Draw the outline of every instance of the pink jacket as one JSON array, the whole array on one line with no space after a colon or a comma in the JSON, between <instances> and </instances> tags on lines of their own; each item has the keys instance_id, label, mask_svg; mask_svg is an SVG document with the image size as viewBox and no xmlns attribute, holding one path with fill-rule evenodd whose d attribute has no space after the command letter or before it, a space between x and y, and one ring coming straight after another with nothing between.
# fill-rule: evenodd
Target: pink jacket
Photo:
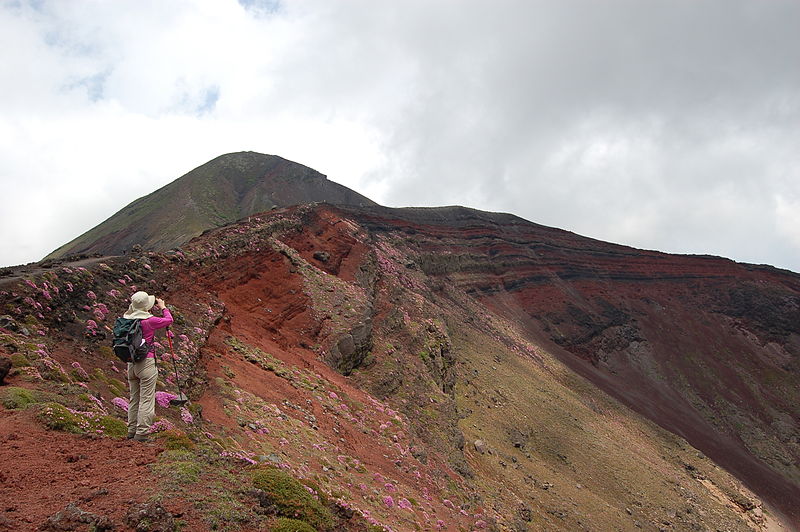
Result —
<instances>
[{"instance_id":1,"label":"pink jacket","mask_svg":"<svg viewBox=\"0 0 800 532\"><path fill-rule=\"evenodd\" d=\"M167 327L173 323L173 319L169 310L166 307L162 312L162 317L153 316L149 318L145 319L140 322L143 338L148 344L152 344L153 342L156 330ZM148 353L147 358L155 358L155 353L152 351Z\"/></svg>"}]
</instances>

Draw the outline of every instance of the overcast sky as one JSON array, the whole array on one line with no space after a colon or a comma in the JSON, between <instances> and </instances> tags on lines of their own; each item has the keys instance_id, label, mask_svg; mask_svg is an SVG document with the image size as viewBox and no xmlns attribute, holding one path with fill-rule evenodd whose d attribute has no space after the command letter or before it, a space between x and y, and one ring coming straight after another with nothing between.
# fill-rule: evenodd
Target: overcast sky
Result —
<instances>
[{"instance_id":1,"label":"overcast sky","mask_svg":"<svg viewBox=\"0 0 800 532\"><path fill-rule=\"evenodd\" d=\"M305 0L301 1L255 0L62 0L0 1L0 179L4 201L0 214L0 266L34 261L106 219L127 204L221 154L245 149L274 154L305 164L387 206L461 205L513 213L532 221L608 241L667 252L712 254L800 271L800 2L793 0L549 0Z\"/></svg>"}]
</instances>

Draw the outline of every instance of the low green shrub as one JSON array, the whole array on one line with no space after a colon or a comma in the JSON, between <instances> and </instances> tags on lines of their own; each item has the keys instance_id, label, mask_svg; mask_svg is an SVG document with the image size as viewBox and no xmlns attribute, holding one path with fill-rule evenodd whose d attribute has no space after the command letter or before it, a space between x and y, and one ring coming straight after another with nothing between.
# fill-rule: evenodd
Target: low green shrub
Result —
<instances>
[{"instance_id":1,"label":"low green shrub","mask_svg":"<svg viewBox=\"0 0 800 532\"><path fill-rule=\"evenodd\" d=\"M253 486L265 492L265 501L274 507L277 515L301 520L319 530L328 530L333 524L333 517L330 511L304 486L297 480L282 470L265 466L252 474Z\"/></svg>"},{"instance_id":2,"label":"low green shrub","mask_svg":"<svg viewBox=\"0 0 800 532\"><path fill-rule=\"evenodd\" d=\"M19 387L8 387L0 391L0 402L6 409L21 409L25 408L29 405L39 402L34 391Z\"/></svg>"},{"instance_id":3,"label":"low green shrub","mask_svg":"<svg viewBox=\"0 0 800 532\"><path fill-rule=\"evenodd\" d=\"M192 450L197 446L185 432L175 429L165 431L161 434L161 438L163 438L163 444L167 450Z\"/></svg>"},{"instance_id":4,"label":"low green shrub","mask_svg":"<svg viewBox=\"0 0 800 532\"><path fill-rule=\"evenodd\" d=\"M106 383L108 382L108 378L104 371L100 368L95 368L92 373L91 376L92 379L100 381Z\"/></svg>"},{"instance_id":5,"label":"low green shrub","mask_svg":"<svg viewBox=\"0 0 800 532\"><path fill-rule=\"evenodd\" d=\"M127 394L127 389L124 387L119 387L113 384L109 384L108 386L111 393L117 397L125 397L129 394Z\"/></svg>"},{"instance_id":6,"label":"low green shrub","mask_svg":"<svg viewBox=\"0 0 800 532\"><path fill-rule=\"evenodd\" d=\"M317 532L317 530L307 523L296 519L288 518L279 518L275 524L270 528L271 532Z\"/></svg>"},{"instance_id":7,"label":"low green shrub","mask_svg":"<svg viewBox=\"0 0 800 532\"><path fill-rule=\"evenodd\" d=\"M37 418L50 429L79 434L97 434L120 438L124 437L127 433L127 424L114 417L93 412L85 412L72 410L58 403L48 402L43 404Z\"/></svg>"},{"instance_id":8,"label":"low green shrub","mask_svg":"<svg viewBox=\"0 0 800 532\"><path fill-rule=\"evenodd\" d=\"M15 353L10 356L11 362L13 367L17 368L30 366L31 364L28 358L24 354L20 353Z\"/></svg>"},{"instance_id":9,"label":"low green shrub","mask_svg":"<svg viewBox=\"0 0 800 532\"><path fill-rule=\"evenodd\" d=\"M112 359L115 360L119 360L114 353L112 348L107 346L103 346L98 349L101 355L102 355L106 358Z\"/></svg>"}]
</instances>

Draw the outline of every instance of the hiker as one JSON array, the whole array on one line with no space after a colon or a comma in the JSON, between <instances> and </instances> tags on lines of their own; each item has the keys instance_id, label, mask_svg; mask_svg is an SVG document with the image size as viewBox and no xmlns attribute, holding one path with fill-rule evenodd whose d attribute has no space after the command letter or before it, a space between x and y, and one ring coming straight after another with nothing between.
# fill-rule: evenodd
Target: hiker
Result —
<instances>
[{"instance_id":1,"label":"hiker","mask_svg":"<svg viewBox=\"0 0 800 532\"><path fill-rule=\"evenodd\" d=\"M155 410L155 392L158 374L153 343L156 330L167 327L173 323L173 319L163 300L150 295L143 291L138 291L131 296L131 303L123 318L130 319L139 319L143 338L149 347L146 357L138 362L127 364L127 375L130 392L130 399L128 411L128 431L127 438L139 441L148 441L149 430L153 422ZM154 316L149 312L154 305L161 311L162 317Z\"/></svg>"}]
</instances>

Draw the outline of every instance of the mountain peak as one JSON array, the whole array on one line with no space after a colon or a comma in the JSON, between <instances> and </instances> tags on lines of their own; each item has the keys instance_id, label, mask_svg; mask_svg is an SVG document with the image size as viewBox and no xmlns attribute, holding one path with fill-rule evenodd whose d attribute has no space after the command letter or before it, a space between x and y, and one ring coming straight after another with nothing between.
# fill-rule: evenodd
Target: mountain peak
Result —
<instances>
[{"instance_id":1,"label":"mountain peak","mask_svg":"<svg viewBox=\"0 0 800 532\"><path fill-rule=\"evenodd\" d=\"M327 176L309 168L276 155L262 153L251 151L241 151L220 155L197 168L222 169L228 169L246 174L257 173L265 167L285 165L295 165L320 177L327 179Z\"/></svg>"},{"instance_id":2,"label":"mountain peak","mask_svg":"<svg viewBox=\"0 0 800 532\"><path fill-rule=\"evenodd\" d=\"M224 154L198 167L158 190L133 202L99 225L48 255L45 259L55 259L78 254L120 254L139 244L145 250L162 251L178 247L209 229L226 225L247 216L275 208L307 203L320 202L343 205L374 206L375 202L333 181L317 171L281 157L249 151Z\"/></svg>"}]
</instances>

